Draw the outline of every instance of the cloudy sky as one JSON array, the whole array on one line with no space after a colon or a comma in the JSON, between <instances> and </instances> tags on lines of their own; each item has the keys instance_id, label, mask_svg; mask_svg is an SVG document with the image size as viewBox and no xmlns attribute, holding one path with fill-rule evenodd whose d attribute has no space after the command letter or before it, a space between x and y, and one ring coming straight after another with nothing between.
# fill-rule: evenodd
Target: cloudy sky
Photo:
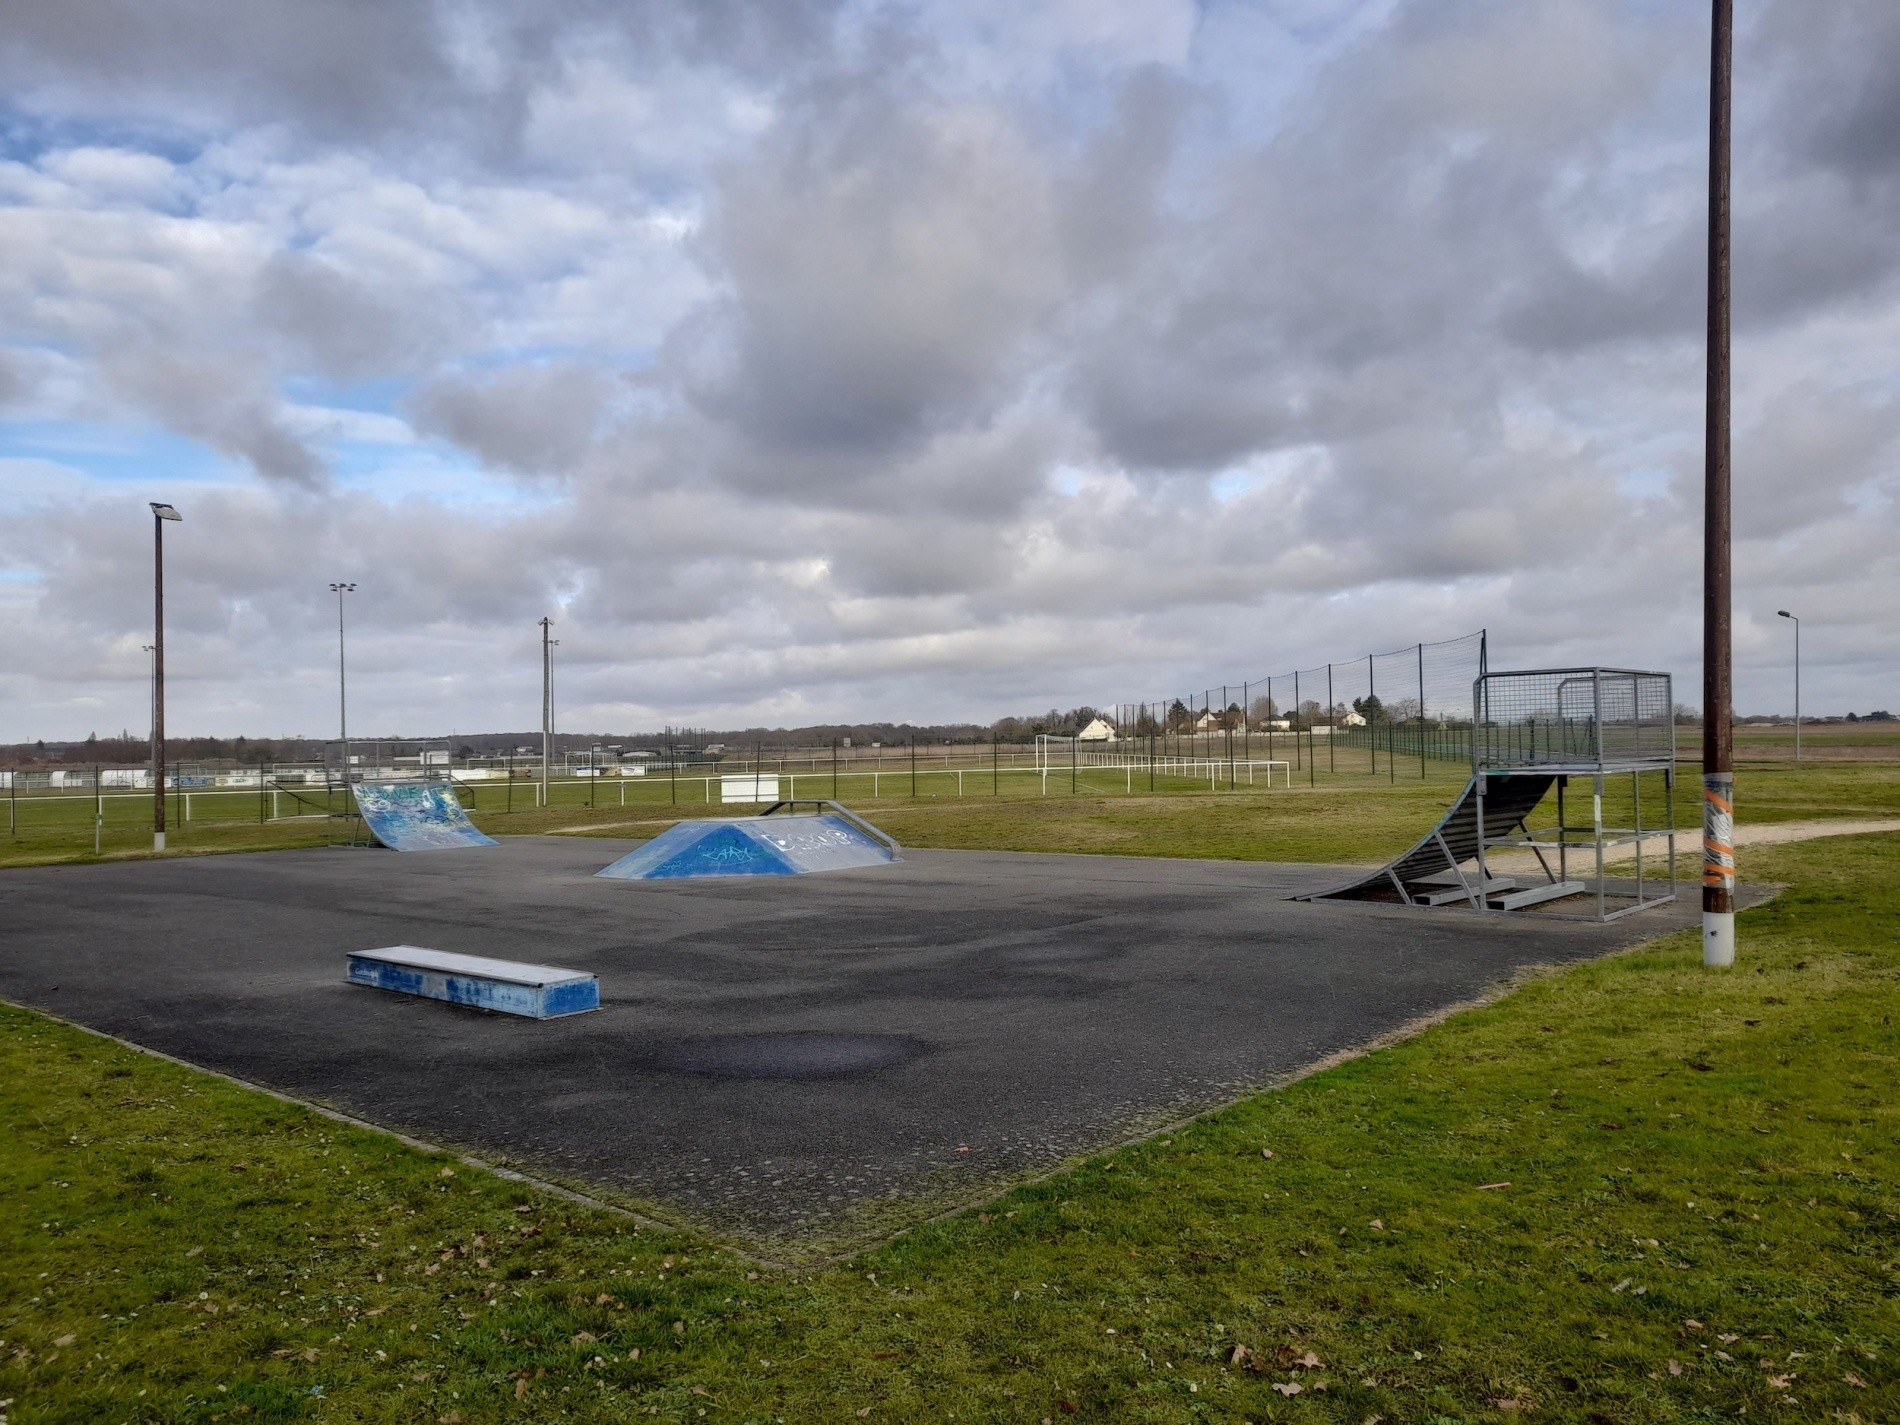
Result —
<instances>
[{"instance_id":1,"label":"cloudy sky","mask_svg":"<svg viewBox=\"0 0 1900 1425\"><path fill-rule=\"evenodd\" d=\"M145 728L152 498L185 511L168 533L170 724L177 733L328 733L334 728L335 608L327 582L349 579L354 729L409 733L532 726L538 719L538 618L556 619L562 724L572 730L967 717L1163 694L1488 627L1499 665L1608 661L1668 667L1698 699L1706 9L1680 0L969 0L922 5L853 0L9 0L0 43L0 739ZM1887 0L1738 0L1736 198L1736 655L1741 711L1788 707L1788 607L1803 614L1809 711L1900 705L1900 7Z\"/></svg>"}]
</instances>

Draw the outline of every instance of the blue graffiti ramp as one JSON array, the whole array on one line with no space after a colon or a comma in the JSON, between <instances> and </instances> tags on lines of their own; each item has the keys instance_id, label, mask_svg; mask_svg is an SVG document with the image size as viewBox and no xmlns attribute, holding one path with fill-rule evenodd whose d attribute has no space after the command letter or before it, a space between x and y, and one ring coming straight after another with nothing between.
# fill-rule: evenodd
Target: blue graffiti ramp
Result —
<instances>
[{"instance_id":1,"label":"blue graffiti ramp","mask_svg":"<svg viewBox=\"0 0 1900 1425\"><path fill-rule=\"evenodd\" d=\"M359 783L352 786L356 804L370 833L384 846L399 851L443 850L497 844L473 826L450 785L441 782L413 783Z\"/></svg>"},{"instance_id":2,"label":"blue graffiti ramp","mask_svg":"<svg viewBox=\"0 0 1900 1425\"><path fill-rule=\"evenodd\" d=\"M605 878L655 880L712 877L793 875L884 865L900 859L895 843L880 837L848 814L829 812L815 815L714 818L681 822L596 874Z\"/></svg>"},{"instance_id":3,"label":"blue graffiti ramp","mask_svg":"<svg viewBox=\"0 0 1900 1425\"><path fill-rule=\"evenodd\" d=\"M347 979L349 983L531 1018L544 1019L599 1009L599 990L596 976L582 971L400 945L348 954Z\"/></svg>"}]
</instances>

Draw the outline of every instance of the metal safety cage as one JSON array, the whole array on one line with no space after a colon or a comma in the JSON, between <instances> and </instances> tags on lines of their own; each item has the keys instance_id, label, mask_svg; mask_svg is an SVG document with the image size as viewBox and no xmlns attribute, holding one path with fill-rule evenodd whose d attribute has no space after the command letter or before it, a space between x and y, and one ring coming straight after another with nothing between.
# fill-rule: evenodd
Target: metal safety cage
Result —
<instances>
[{"instance_id":1,"label":"metal safety cage","mask_svg":"<svg viewBox=\"0 0 1900 1425\"><path fill-rule=\"evenodd\" d=\"M1473 684L1473 769L1535 767L1553 771L1573 770L1584 773L1673 766L1675 751L1671 676L1663 672L1602 668L1571 668L1482 674Z\"/></svg>"},{"instance_id":2,"label":"metal safety cage","mask_svg":"<svg viewBox=\"0 0 1900 1425\"><path fill-rule=\"evenodd\" d=\"M1493 882L1488 853L1507 848L1531 853L1542 872L1546 884L1519 892L1518 904L1550 906L1542 913L1558 918L1606 921L1676 900L1676 847L1672 814L1675 750L1671 675L1662 672L1608 668L1565 668L1482 674L1473 684L1472 774L1476 792L1478 884ZM1520 812L1496 835L1486 827L1487 791L1502 779L1537 779L1554 789L1555 823L1536 827ZM1605 821L1606 789L1620 801L1619 779L1628 777L1629 825L1614 825ZM1644 785L1662 780L1662 825L1644 825ZM1570 784L1583 778L1589 781L1589 820L1575 817L1577 797ZM1634 858L1629 874L1609 875L1610 852L1627 847ZM1565 912L1555 905L1580 900L1594 903L1594 913ZM1655 874L1654 842L1663 842L1664 876Z\"/></svg>"}]
</instances>

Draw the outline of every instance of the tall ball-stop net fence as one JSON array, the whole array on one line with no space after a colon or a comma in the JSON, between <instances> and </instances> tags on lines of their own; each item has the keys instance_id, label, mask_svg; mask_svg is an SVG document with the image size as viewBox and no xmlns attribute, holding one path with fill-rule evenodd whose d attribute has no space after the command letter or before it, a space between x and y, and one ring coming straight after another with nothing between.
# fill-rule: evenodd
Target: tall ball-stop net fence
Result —
<instances>
[{"instance_id":1,"label":"tall ball-stop net fence","mask_svg":"<svg viewBox=\"0 0 1900 1425\"><path fill-rule=\"evenodd\" d=\"M1468 767L1472 753L1472 688L1487 663L1487 633L1483 629L1460 637L1255 677L1166 697L1133 700L1115 705L1114 722L1120 738L1131 740L1163 763L1233 763L1248 768L1248 781L1265 763L1265 774L1377 771L1396 778L1408 770L1426 776L1435 765ZM1111 755L1103 749L1089 755L1099 759Z\"/></svg>"}]
</instances>

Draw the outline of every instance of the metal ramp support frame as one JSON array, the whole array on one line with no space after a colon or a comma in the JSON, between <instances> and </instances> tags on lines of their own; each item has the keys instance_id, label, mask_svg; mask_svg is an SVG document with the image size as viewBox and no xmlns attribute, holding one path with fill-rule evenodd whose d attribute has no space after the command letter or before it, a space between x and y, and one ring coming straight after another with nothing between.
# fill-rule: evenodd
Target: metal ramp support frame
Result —
<instances>
[{"instance_id":1,"label":"metal ramp support frame","mask_svg":"<svg viewBox=\"0 0 1900 1425\"><path fill-rule=\"evenodd\" d=\"M1545 918L1605 922L1673 902L1678 898L1676 840L1673 817L1661 828L1642 825L1642 776L1660 773L1665 784L1664 806L1673 806L1674 764L1656 765L1646 763L1633 766L1599 766L1556 772L1556 824L1549 828L1533 829L1521 818L1502 834L1490 835L1485 824L1484 797L1480 789L1478 807L1480 884L1491 878L1486 853L1495 848L1526 849L1536 856L1549 884L1570 880L1570 852L1588 852L1593 862L1585 893L1594 892L1595 914L1542 911ZM1606 870L1607 852L1618 846L1634 846L1635 889L1631 903L1610 909ZM1629 776L1633 825L1628 827L1606 826L1603 819L1603 792L1608 777ZM1571 776L1587 776L1591 782L1591 820L1586 824L1570 824L1565 796ZM1667 891L1651 894L1644 864L1645 846L1660 839L1666 845ZM1525 770L1528 775L1548 776L1554 770L1548 766ZM1559 867L1553 873L1545 852L1555 852ZM1493 770L1489 777L1510 776L1509 770Z\"/></svg>"}]
</instances>

